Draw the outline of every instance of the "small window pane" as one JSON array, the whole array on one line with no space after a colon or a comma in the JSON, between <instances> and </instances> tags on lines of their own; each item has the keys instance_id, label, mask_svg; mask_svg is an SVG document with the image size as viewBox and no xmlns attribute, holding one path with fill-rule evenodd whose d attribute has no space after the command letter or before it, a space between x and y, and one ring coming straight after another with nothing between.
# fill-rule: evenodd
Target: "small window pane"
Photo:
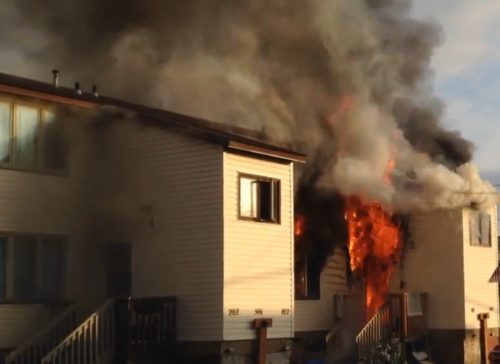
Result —
<instances>
[{"instance_id":1,"label":"small window pane","mask_svg":"<svg viewBox=\"0 0 500 364\"><path fill-rule=\"evenodd\" d=\"M272 208L273 210L272 201L272 185L271 181L260 181L259 184L259 213L260 218L264 220L272 220Z\"/></svg>"},{"instance_id":2,"label":"small window pane","mask_svg":"<svg viewBox=\"0 0 500 364\"><path fill-rule=\"evenodd\" d=\"M257 192L258 184L256 180L251 178L242 177L240 180L240 215L244 217L257 217Z\"/></svg>"},{"instance_id":3,"label":"small window pane","mask_svg":"<svg viewBox=\"0 0 500 364\"><path fill-rule=\"evenodd\" d=\"M39 298L54 300L61 298L64 291L65 255L65 243L61 239L53 238L47 238L42 240L40 255L40 275Z\"/></svg>"},{"instance_id":4,"label":"small window pane","mask_svg":"<svg viewBox=\"0 0 500 364\"><path fill-rule=\"evenodd\" d=\"M7 270L7 238L3 237L0 237L0 300L6 298L6 290L7 276L6 278Z\"/></svg>"},{"instance_id":5,"label":"small window pane","mask_svg":"<svg viewBox=\"0 0 500 364\"><path fill-rule=\"evenodd\" d=\"M479 245L481 237L479 219L479 215L476 211L471 211L470 216L470 244L473 245Z\"/></svg>"},{"instance_id":6,"label":"small window pane","mask_svg":"<svg viewBox=\"0 0 500 364\"><path fill-rule=\"evenodd\" d=\"M16 166L24 168L34 168L36 165L36 140L39 124L39 109L22 106L16 106L16 143L15 154Z\"/></svg>"},{"instance_id":7,"label":"small window pane","mask_svg":"<svg viewBox=\"0 0 500 364\"><path fill-rule=\"evenodd\" d=\"M15 237L13 245L14 254L13 271L13 300L30 301L35 299L36 295L36 238L30 237Z\"/></svg>"},{"instance_id":8,"label":"small window pane","mask_svg":"<svg viewBox=\"0 0 500 364\"><path fill-rule=\"evenodd\" d=\"M0 163L10 163L11 155L10 151L11 135L11 124L10 105L6 103L0 103Z\"/></svg>"},{"instance_id":9,"label":"small window pane","mask_svg":"<svg viewBox=\"0 0 500 364\"><path fill-rule=\"evenodd\" d=\"M491 245L490 238L490 215L488 214L480 214L481 232L481 245L485 246L489 246Z\"/></svg>"},{"instance_id":10,"label":"small window pane","mask_svg":"<svg viewBox=\"0 0 500 364\"><path fill-rule=\"evenodd\" d=\"M66 147L62 125L60 121L52 111L43 111L43 121L41 125L40 140L40 153L42 169L45 170L55 172L64 172L66 165Z\"/></svg>"}]
</instances>

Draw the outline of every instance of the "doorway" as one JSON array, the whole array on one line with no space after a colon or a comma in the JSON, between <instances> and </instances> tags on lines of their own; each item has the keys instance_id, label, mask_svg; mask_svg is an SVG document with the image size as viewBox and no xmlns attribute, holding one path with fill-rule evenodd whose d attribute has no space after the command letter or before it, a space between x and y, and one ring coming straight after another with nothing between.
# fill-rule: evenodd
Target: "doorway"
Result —
<instances>
[{"instance_id":1,"label":"doorway","mask_svg":"<svg viewBox=\"0 0 500 364\"><path fill-rule=\"evenodd\" d=\"M125 298L131 296L131 266L132 260L131 253L131 243L125 242L111 242L106 244L105 257L106 287L106 298Z\"/></svg>"}]
</instances>

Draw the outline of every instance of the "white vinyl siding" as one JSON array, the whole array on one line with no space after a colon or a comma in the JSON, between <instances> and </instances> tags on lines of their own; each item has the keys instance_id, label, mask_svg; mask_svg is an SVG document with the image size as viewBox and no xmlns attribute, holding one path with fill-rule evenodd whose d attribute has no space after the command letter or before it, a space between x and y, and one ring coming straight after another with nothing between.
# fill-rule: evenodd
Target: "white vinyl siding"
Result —
<instances>
[{"instance_id":1,"label":"white vinyl siding","mask_svg":"<svg viewBox=\"0 0 500 364\"><path fill-rule=\"evenodd\" d=\"M138 297L167 295L178 296L178 340L220 340L222 336L222 150L220 146L164 128L143 127L131 122L110 123L102 130L87 124L83 115L71 128L70 177L55 176L0 168L0 232L68 235L66 299L77 301L83 309L78 313L81 317L105 302L104 246L111 241L126 241L132 243L133 294ZM0 305L0 348L18 345L26 339L26 334L38 330L44 322L48 308L44 305Z\"/></svg>"},{"instance_id":2,"label":"white vinyl siding","mask_svg":"<svg viewBox=\"0 0 500 364\"><path fill-rule=\"evenodd\" d=\"M24 304L20 305L4 304L0 304L0 348L13 348L23 342L32 335L34 331L42 327L49 321L49 311L44 305L38 304Z\"/></svg>"},{"instance_id":3,"label":"white vinyl siding","mask_svg":"<svg viewBox=\"0 0 500 364\"><path fill-rule=\"evenodd\" d=\"M295 300L295 332L308 331L329 330L333 328L334 312L334 296L337 294L343 295L349 292L346 275L346 259L345 254L342 250L337 249L334 254L329 257L325 266L320 276L320 300Z\"/></svg>"},{"instance_id":4,"label":"white vinyl siding","mask_svg":"<svg viewBox=\"0 0 500 364\"><path fill-rule=\"evenodd\" d=\"M222 339L222 147L165 128L149 127L132 122L123 121L107 130L105 155L110 159L103 165L114 191L103 197L109 206L116 205L115 218L111 220L106 240L127 241L132 242L132 295L137 297L158 296L174 296L178 297L177 312L177 339L183 341L209 341Z\"/></svg>"},{"instance_id":5,"label":"white vinyl siding","mask_svg":"<svg viewBox=\"0 0 500 364\"><path fill-rule=\"evenodd\" d=\"M293 336L293 196L293 171L291 163L281 163L225 152L224 157L224 329L223 340L241 340L255 338L255 331L252 327L252 323L255 318L273 318L273 324L268 331L268 338L289 338ZM239 173L275 179L280 181L280 224L238 219L238 191Z\"/></svg>"},{"instance_id":6,"label":"white vinyl siding","mask_svg":"<svg viewBox=\"0 0 500 364\"><path fill-rule=\"evenodd\" d=\"M50 233L64 233L68 232L69 217L67 212L68 202L68 178L2 169L0 168L0 232Z\"/></svg>"},{"instance_id":7,"label":"white vinyl siding","mask_svg":"<svg viewBox=\"0 0 500 364\"><path fill-rule=\"evenodd\" d=\"M403 269L397 271L392 280L392 292L400 292L399 287L402 279L405 284L405 291L413 293L428 293L428 325L430 329L464 329L465 318L464 305L464 233L462 209L442 210L412 214L410 218L409 242L403 259Z\"/></svg>"},{"instance_id":8,"label":"white vinyl siding","mask_svg":"<svg viewBox=\"0 0 500 364\"><path fill-rule=\"evenodd\" d=\"M498 264L497 235L497 213L496 208L492 208L481 214L490 216L490 232L483 231L482 234L491 237L490 246L485 246L471 245L470 241L471 235L469 231L469 223L472 211L468 209L464 210L463 219L464 230L463 235L464 243L463 247L464 265L465 299L465 328L470 329L474 328L479 329L479 322L477 318L477 314L482 313L489 313L490 317L488 321L488 327L499 327L500 325L498 314L499 310L499 295L497 283L489 283L488 281Z\"/></svg>"},{"instance_id":9,"label":"white vinyl siding","mask_svg":"<svg viewBox=\"0 0 500 364\"><path fill-rule=\"evenodd\" d=\"M68 209L68 178L53 176L4 169L0 169L0 232L19 232L35 234L67 234L69 222ZM21 343L28 335L45 323L48 313L48 308L43 305L32 304L22 305L0 304L0 348L12 347Z\"/></svg>"}]
</instances>

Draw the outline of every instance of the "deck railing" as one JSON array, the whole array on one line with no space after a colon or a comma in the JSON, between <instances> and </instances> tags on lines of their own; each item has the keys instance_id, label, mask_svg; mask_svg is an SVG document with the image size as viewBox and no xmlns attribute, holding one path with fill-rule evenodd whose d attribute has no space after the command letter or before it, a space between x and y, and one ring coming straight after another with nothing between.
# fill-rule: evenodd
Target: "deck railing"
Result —
<instances>
[{"instance_id":1,"label":"deck railing","mask_svg":"<svg viewBox=\"0 0 500 364\"><path fill-rule=\"evenodd\" d=\"M114 300L109 300L97 310L73 331L42 359L42 364L57 364L61 363L76 364L83 364L106 363L108 359L114 354L115 342L115 321Z\"/></svg>"},{"instance_id":2,"label":"deck railing","mask_svg":"<svg viewBox=\"0 0 500 364\"><path fill-rule=\"evenodd\" d=\"M38 364L44 356L48 353L76 327L76 306L72 303L50 321L45 327L30 338L22 345L10 353L5 359L5 364Z\"/></svg>"},{"instance_id":3,"label":"deck railing","mask_svg":"<svg viewBox=\"0 0 500 364\"><path fill-rule=\"evenodd\" d=\"M150 298L134 298L109 300L66 337L55 347L43 357L41 364L104 364L114 360L118 362L126 362L137 359L166 359L169 355L173 354L176 340L176 297L152 297Z\"/></svg>"},{"instance_id":4,"label":"deck railing","mask_svg":"<svg viewBox=\"0 0 500 364\"><path fill-rule=\"evenodd\" d=\"M406 320L404 312L405 308L404 295L391 295L388 299L387 303L379 309L379 310L368 322L356 337L356 341L358 349L359 360L363 361L370 357L374 347L380 343L388 340L395 335L400 338L404 337L406 330Z\"/></svg>"},{"instance_id":5,"label":"deck railing","mask_svg":"<svg viewBox=\"0 0 500 364\"><path fill-rule=\"evenodd\" d=\"M118 354L123 356L126 352L128 360L139 358L164 359L173 354L176 341L176 297L149 297L147 298L133 298L126 300L118 300L116 308L118 324L117 330L118 342L122 347L118 350Z\"/></svg>"}]
</instances>

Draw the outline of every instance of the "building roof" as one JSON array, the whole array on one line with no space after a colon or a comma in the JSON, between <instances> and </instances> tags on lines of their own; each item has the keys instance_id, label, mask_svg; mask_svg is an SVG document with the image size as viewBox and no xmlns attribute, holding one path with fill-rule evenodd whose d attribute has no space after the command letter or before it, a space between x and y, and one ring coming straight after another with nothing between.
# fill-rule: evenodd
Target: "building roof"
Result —
<instances>
[{"instance_id":1,"label":"building roof","mask_svg":"<svg viewBox=\"0 0 500 364\"><path fill-rule=\"evenodd\" d=\"M144 118L162 125L176 127L212 142L218 143L227 148L290 161L305 162L305 155L283 146L276 145L262 140L255 131L231 126L170 111L133 103L118 99L101 96L95 96L90 92L83 92L79 94L73 89L65 87L57 87L51 84L6 74L0 72L0 92L8 93L86 108L93 108L99 106L113 106L134 112Z\"/></svg>"}]
</instances>

